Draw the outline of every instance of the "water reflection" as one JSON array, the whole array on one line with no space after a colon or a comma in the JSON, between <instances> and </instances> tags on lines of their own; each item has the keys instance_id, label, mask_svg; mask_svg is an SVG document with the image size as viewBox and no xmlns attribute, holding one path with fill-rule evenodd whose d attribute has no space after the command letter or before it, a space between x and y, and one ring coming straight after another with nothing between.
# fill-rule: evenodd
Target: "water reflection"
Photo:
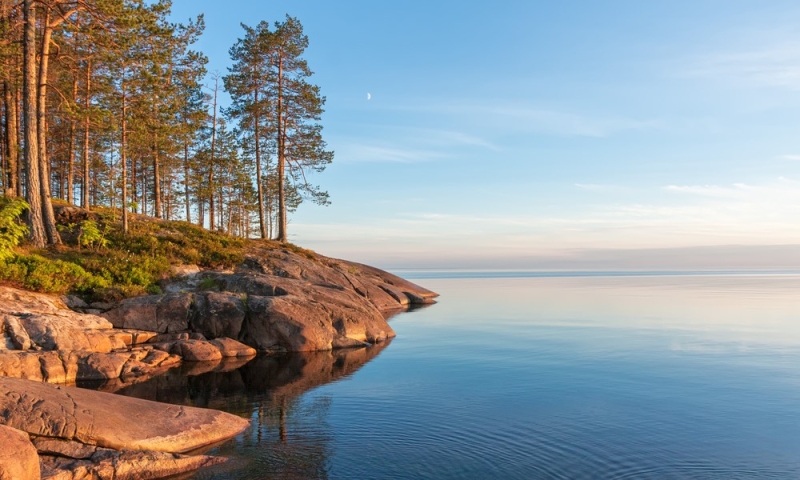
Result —
<instances>
[{"instance_id":1,"label":"water reflection","mask_svg":"<svg viewBox=\"0 0 800 480\"><path fill-rule=\"evenodd\" d=\"M397 336L390 349L346 381L338 382L377 356L381 348L261 359L230 372L225 364L201 366L160 379L122 388L123 392L157 400L220 408L249 417L254 428L211 452L235 458L225 469L195 473L201 479L323 478L461 479L600 478L800 478L800 369L800 276L738 276L703 277L430 279L425 285L441 293L439 305L391 320Z\"/></svg>"},{"instance_id":2,"label":"water reflection","mask_svg":"<svg viewBox=\"0 0 800 480\"><path fill-rule=\"evenodd\" d=\"M365 348L318 352L294 353L278 356L261 356L253 359L203 363L188 363L165 374L136 384L124 385L113 382L92 386L98 389L139 398L167 403L217 409L251 418L251 429L235 439L211 449L209 453L231 457L233 462L216 469L197 473L193 478L211 479L222 478L327 478L332 436L327 420L331 400L328 396L305 401L300 397L311 389L348 377L374 358L389 345L385 343Z\"/></svg>"}]
</instances>

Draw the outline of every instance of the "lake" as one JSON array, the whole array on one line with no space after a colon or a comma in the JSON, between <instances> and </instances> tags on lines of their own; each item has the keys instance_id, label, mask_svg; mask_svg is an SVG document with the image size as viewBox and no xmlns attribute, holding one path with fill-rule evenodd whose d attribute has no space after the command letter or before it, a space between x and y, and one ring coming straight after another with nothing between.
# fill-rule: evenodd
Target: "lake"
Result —
<instances>
[{"instance_id":1,"label":"lake","mask_svg":"<svg viewBox=\"0 0 800 480\"><path fill-rule=\"evenodd\" d=\"M209 452L234 458L227 466L194 474L196 479L349 479L714 478L800 478L800 275L794 274L540 274L485 272L397 272L441 294L438 305L394 316L390 322L398 336L388 344L372 348L280 357L260 357L242 367L224 372L178 371L125 389L122 393L157 400L223 409L252 419L252 429Z\"/></svg>"}]
</instances>

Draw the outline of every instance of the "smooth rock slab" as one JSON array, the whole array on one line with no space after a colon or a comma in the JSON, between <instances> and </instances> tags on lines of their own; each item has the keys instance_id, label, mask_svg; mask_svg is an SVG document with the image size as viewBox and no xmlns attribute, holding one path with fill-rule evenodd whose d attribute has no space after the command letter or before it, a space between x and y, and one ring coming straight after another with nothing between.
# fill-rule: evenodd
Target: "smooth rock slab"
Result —
<instances>
[{"instance_id":1,"label":"smooth rock slab","mask_svg":"<svg viewBox=\"0 0 800 480\"><path fill-rule=\"evenodd\" d=\"M245 419L219 411L171 405L76 388L59 387L26 380L10 378L0 378L0 423L37 436L44 436L77 441L81 443L120 450L146 450L181 453L230 438L247 428L249 422Z\"/></svg>"},{"instance_id":2,"label":"smooth rock slab","mask_svg":"<svg viewBox=\"0 0 800 480\"><path fill-rule=\"evenodd\" d=\"M26 433L12 428L0 425L0 461L0 480L38 480L40 476L39 458L36 450Z\"/></svg>"}]
</instances>

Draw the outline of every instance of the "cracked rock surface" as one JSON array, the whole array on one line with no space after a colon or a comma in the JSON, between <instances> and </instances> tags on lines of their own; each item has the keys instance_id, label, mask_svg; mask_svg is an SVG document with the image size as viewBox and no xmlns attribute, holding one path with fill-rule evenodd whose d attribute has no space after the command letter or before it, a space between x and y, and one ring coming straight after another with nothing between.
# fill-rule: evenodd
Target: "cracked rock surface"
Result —
<instances>
[{"instance_id":1,"label":"cracked rock surface","mask_svg":"<svg viewBox=\"0 0 800 480\"><path fill-rule=\"evenodd\" d=\"M168 293L127 299L103 314L115 327L153 331L163 334L178 332L191 332L209 339L228 337L263 352L314 351L361 346L378 343L396 335L387 322L388 315L411 306L434 303L435 293L387 272L364 265L317 255L306 255L287 249L252 247L242 265L234 271L224 272L206 271L163 285Z\"/></svg>"}]
</instances>

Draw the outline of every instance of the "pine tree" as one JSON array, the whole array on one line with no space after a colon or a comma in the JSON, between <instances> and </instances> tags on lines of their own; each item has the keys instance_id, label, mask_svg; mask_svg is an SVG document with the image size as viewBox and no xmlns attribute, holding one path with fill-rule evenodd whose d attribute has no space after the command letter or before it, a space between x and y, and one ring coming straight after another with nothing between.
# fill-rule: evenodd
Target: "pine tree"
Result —
<instances>
[{"instance_id":1,"label":"pine tree","mask_svg":"<svg viewBox=\"0 0 800 480\"><path fill-rule=\"evenodd\" d=\"M229 50L234 63L225 79L225 86L234 101L227 114L240 121L240 129L248 133L254 145L260 226L262 239L268 236L264 197L264 176L262 170L264 148L275 155L277 187L277 241L287 242L287 214L289 210L287 182L291 183L302 196L322 205L329 204L328 193L309 183L307 179L307 171L321 172L333 160L333 152L327 150L321 135L322 128L319 122L325 101L318 87L307 82L312 73L302 56L309 43L298 19L288 16L284 22L276 22L274 32L265 21L253 28L242 25L246 34Z\"/></svg>"},{"instance_id":2,"label":"pine tree","mask_svg":"<svg viewBox=\"0 0 800 480\"><path fill-rule=\"evenodd\" d=\"M229 69L229 74L223 78L225 89L232 97L232 106L226 110L226 116L239 121L239 130L251 138L255 170L260 238L268 238L264 201L262 165L262 153L266 139L269 121L274 112L266 94L269 83L269 59L267 55L267 36L269 32L269 25L263 21L254 29L242 24L245 34L229 51L233 64Z\"/></svg>"},{"instance_id":3,"label":"pine tree","mask_svg":"<svg viewBox=\"0 0 800 480\"><path fill-rule=\"evenodd\" d=\"M269 52L273 82L270 86L269 94L276 106L273 129L275 141L273 145L277 159L278 199L278 229L276 239L281 242L287 242L287 179L292 180L302 194L316 203L324 205L329 204L328 193L309 183L306 176L308 170L320 172L333 160L333 152L325 150L326 145L321 136L322 127L319 123L325 101L318 87L305 81L312 73L302 56L308 45L308 40L298 20L287 15L285 22L276 22L274 32L269 35Z\"/></svg>"}]
</instances>

